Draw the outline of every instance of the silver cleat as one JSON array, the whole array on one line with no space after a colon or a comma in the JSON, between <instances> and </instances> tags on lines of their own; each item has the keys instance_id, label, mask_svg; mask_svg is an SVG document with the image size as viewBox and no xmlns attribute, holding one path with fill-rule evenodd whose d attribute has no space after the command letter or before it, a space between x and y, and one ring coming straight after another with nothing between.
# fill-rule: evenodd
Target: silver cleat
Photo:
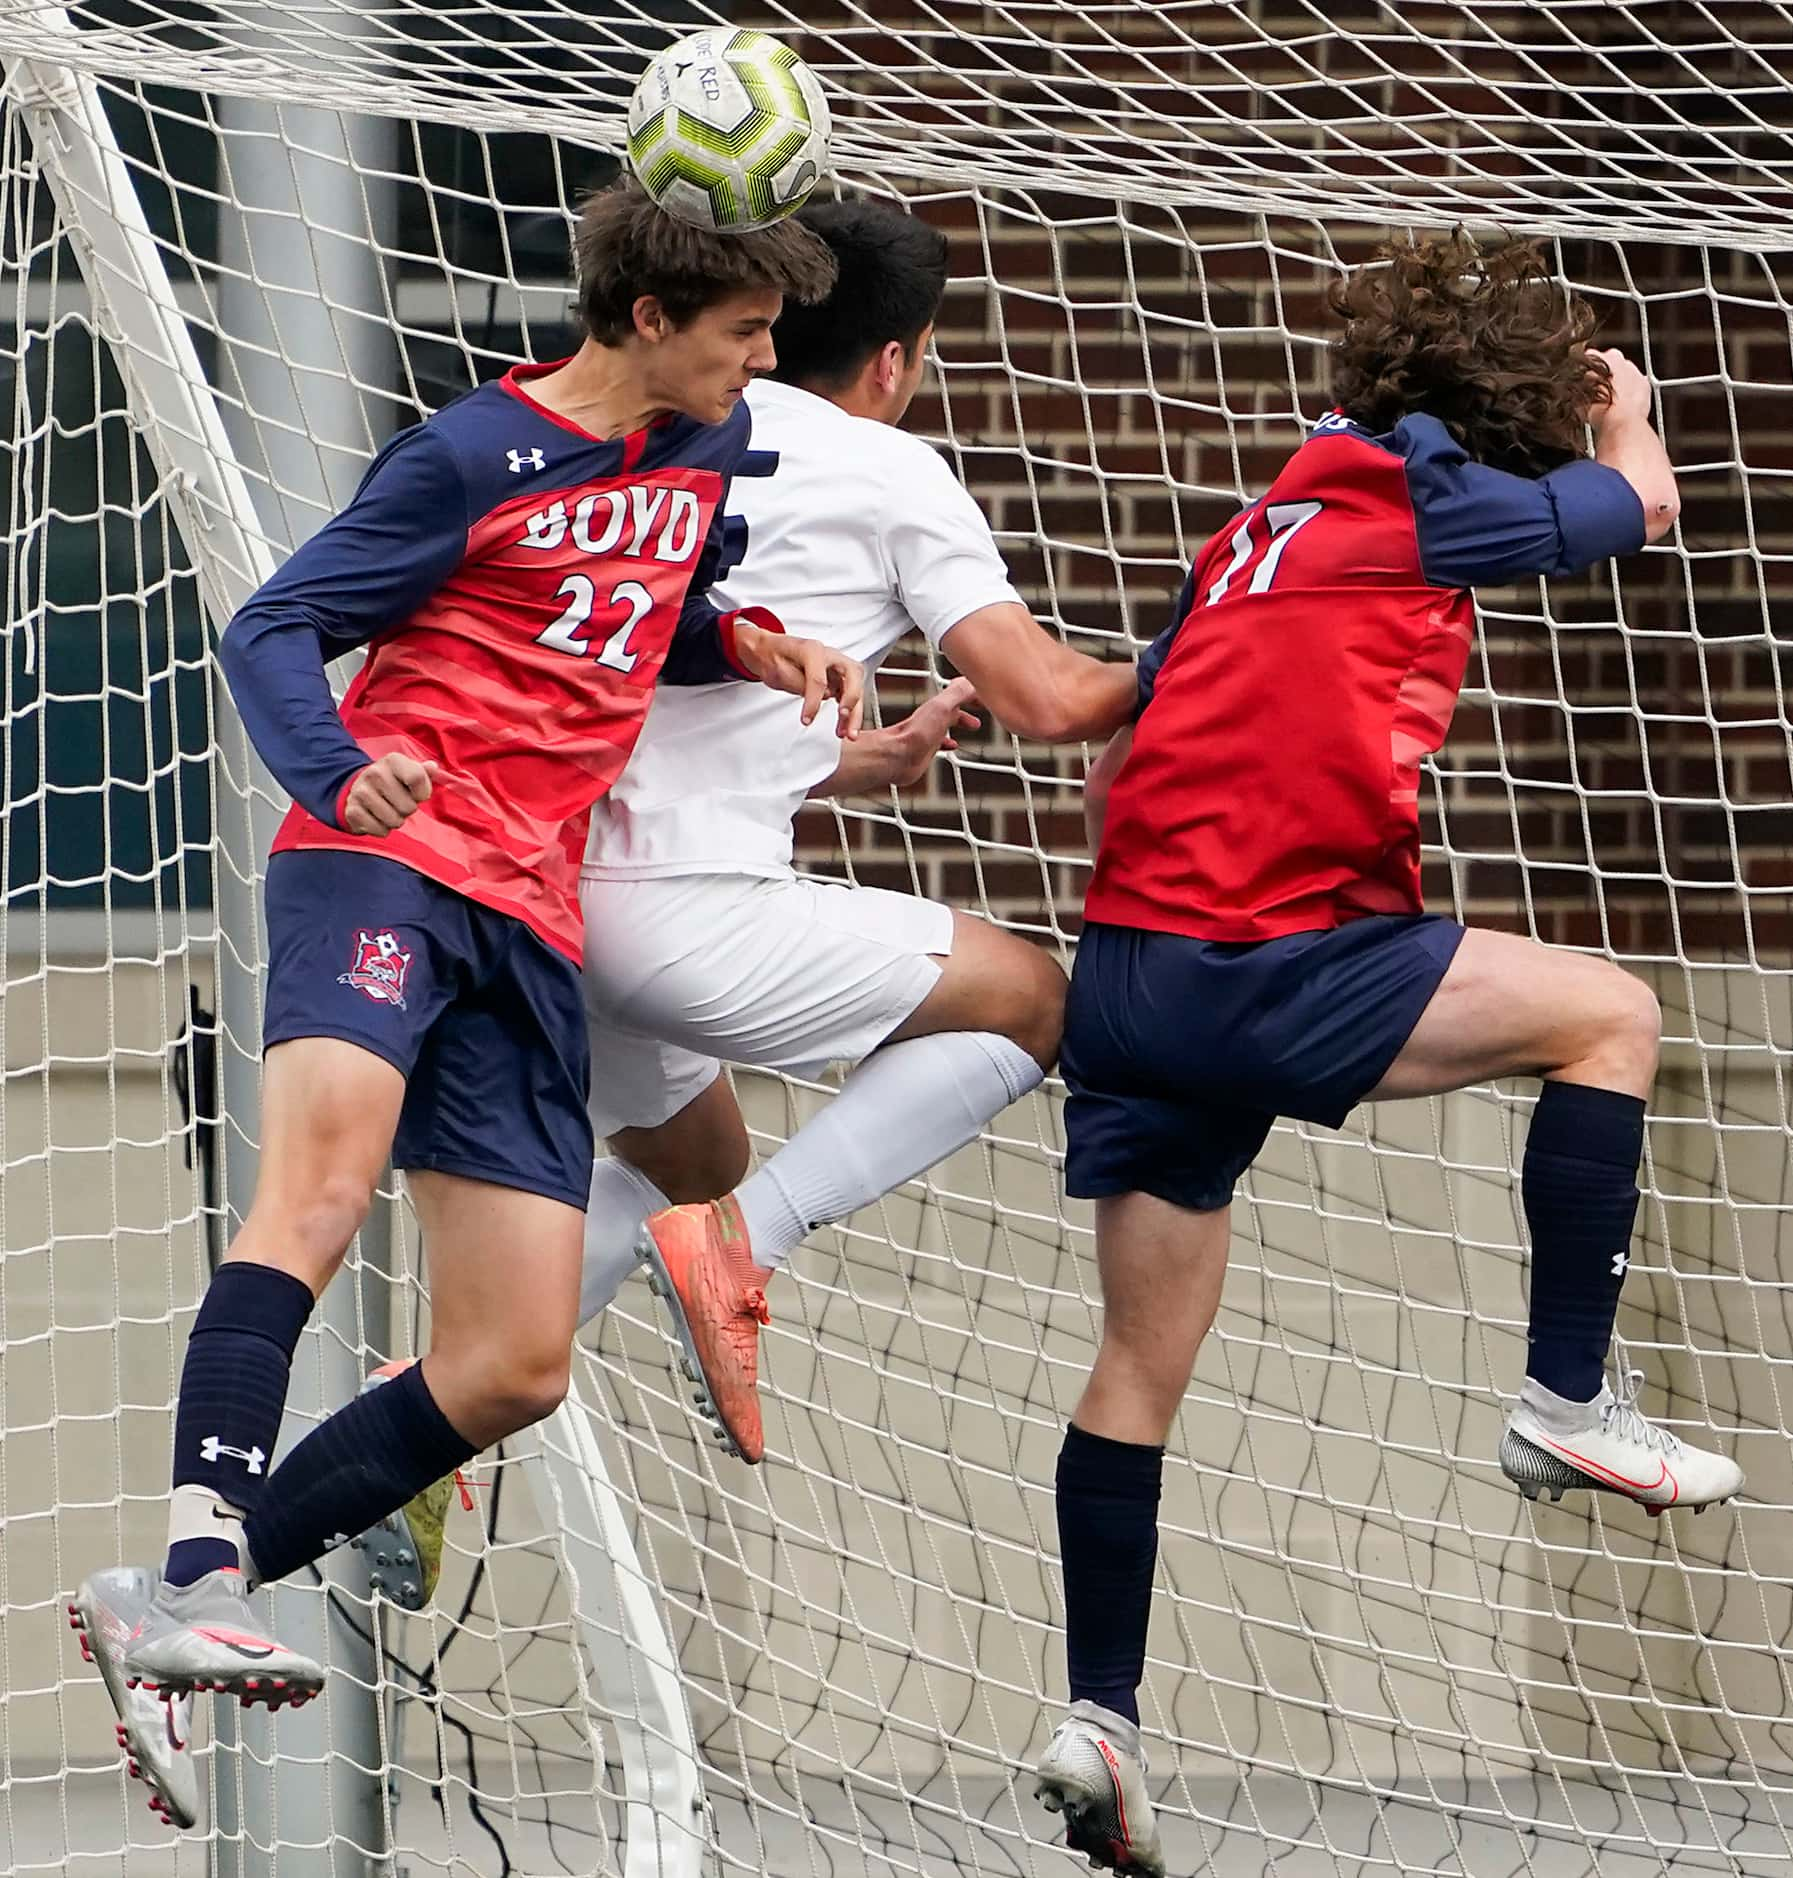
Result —
<instances>
[{"instance_id":1,"label":"silver cleat","mask_svg":"<svg viewBox=\"0 0 1793 1878\"><path fill-rule=\"evenodd\" d=\"M67 1608L85 1659L97 1667L118 1717L116 1734L130 1774L149 1788L149 1807L160 1819L181 1830L196 1825L199 1815L197 1771L191 1751L191 1698L185 1694L165 1695L128 1682L122 1658L159 1586L159 1575L150 1569L125 1566L101 1570L85 1580Z\"/></svg>"},{"instance_id":2,"label":"silver cleat","mask_svg":"<svg viewBox=\"0 0 1793 1878\"><path fill-rule=\"evenodd\" d=\"M324 1673L316 1663L272 1638L251 1611L240 1572L219 1569L185 1587L160 1582L122 1658L127 1688L141 1685L169 1696L205 1690L231 1695L246 1705L263 1704L272 1709L303 1704L321 1692Z\"/></svg>"},{"instance_id":3,"label":"silver cleat","mask_svg":"<svg viewBox=\"0 0 1793 1878\"><path fill-rule=\"evenodd\" d=\"M1093 1867L1139 1878L1165 1878L1164 1854L1144 1779L1147 1770L1137 1725L1089 1701L1078 1701L1055 1732L1037 1769L1035 1796L1049 1811L1064 1815L1067 1847L1087 1857Z\"/></svg>"}]
</instances>

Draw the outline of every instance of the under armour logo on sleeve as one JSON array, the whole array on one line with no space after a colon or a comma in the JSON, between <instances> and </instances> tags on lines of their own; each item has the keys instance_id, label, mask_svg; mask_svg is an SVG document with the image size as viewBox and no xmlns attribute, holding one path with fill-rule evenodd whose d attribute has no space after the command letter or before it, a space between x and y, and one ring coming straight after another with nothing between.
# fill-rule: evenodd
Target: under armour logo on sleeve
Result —
<instances>
[{"instance_id":1,"label":"under armour logo on sleeve","mask_svg":"<svg viewBox=\"0 0 1793 1878\"><path fill-rule=\"evenodd\" d=\"M513 449L507 451L508 467L511 473L521 473L525 470L538 471L545 467L545 458L541 447L534 447L526 452Z\"/></svg>"},{"instance_id":2,"label":"under armour logo on sleeve","mask_svg":"<svg viewBox=\"0 0 1793 1878\"><path fill-rule=\"evenodd\" d=\"M247 1450L225 1444L217 1435L208 1435L200 1445L200 1454L205 1461L216 1465L222 1456L229 1456L243 1462L251 1475L261 1475L266 1455L257 1445Z\"/></svg>"}]
</instances>

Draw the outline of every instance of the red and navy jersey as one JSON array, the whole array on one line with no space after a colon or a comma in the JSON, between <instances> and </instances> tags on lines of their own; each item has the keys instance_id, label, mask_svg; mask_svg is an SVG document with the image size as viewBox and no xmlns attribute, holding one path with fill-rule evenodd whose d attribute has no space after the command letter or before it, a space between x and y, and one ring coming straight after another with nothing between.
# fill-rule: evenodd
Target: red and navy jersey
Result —
<instances>
[{"instance_id":1,"label":"red and navy jersey","mask_svg":"<svg viewBox=\"0 0 1793 1878\"><path fill-rule=\"evenodd\" d=\"M732 658L732 623L705 596L727 565L723 503L732 474L754 473L746 402L717 426L677 417L604 442L535 403L524 388L553 364L517 368L394 438L376 457L351 504L297 550L236 615L221 642L221 660L250 738L294 803L273 847L360 849L403 864L474 900L517 918L576 962L583 952L576 884L591 806L614 782L639 735L656 681L701 685L741 675ZM357 771L394 750L441 765L431 798L390 836L359 837L341 826L343 796ZM338 710L324 674L327 661L367 643L372 649Z\"/></svg>"},{"instance_id":2,"label":"red and navy jersey","mask_svg":"<svg viewBox=\"0 0 1793 1878\"><path fill-rule=\"evenodd\" d=\"M1473 635L1472 587L1532 575L1568 574L1644 545L1641 501L1618 471L1581 459L1534 480L1475 463L1435 417L1410 415L1387 434L1373 437L1336 414L1321 423L1259 500L1206 544L1193 565L1168 628L1140 660L1141 706L1130 755L1113 784L1086 913L1089 920L1224 941L1253 941L1336 926L1359 916L1421 911L1418 786L1422 759L1441 746L1453 714Z\"/></svg>"}]
</instances>

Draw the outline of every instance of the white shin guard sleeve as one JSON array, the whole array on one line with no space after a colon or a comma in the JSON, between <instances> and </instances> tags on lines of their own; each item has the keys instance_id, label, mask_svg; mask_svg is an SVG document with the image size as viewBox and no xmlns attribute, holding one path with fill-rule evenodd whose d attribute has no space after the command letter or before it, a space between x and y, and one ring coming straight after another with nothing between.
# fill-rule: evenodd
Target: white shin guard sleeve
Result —
<instances>
[{"instance_id":1,"label":"white shin guard sleeve","mask_svg":"<svg viewBox=\"0 0 1793 1878\"><path fill-rule=\"evenodd\" d=\"M640 1225L651 1214L670 1204L656 1185L630 1163L612 1155L595 1161L586 1218L579 1318L581 1325L610 1303L636 1263L635 1242Z\"/></svg>"},{"instance_id":2,"label":"white shin guard sleeve","mask_svg":"<svg viewBox=\"0 0 1793 1878\"><path fill-rule=\"evenodd\" d=\"M974 1140L992 1117L1043 1082L1043 1070L1021 1046L996 1033L954 1032L912 1038L880 1048L848 1077L839 1095L748 1180L737 1192L757 1264L780 1266L812 1228L847 1217Z\"/></svg>"}]
</instances>

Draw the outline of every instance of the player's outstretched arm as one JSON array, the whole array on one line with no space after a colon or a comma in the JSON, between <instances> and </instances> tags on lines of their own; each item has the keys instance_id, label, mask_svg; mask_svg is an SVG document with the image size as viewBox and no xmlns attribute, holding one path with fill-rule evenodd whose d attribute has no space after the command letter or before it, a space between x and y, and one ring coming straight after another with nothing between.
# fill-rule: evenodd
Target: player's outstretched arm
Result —
<instances>
[{"instance_id":1,"label":"player's outstretched arm","mask_svg":"<svg viewBox=\"0 0 1793 1878\"><path fill-rule=\"evenodd\" d=\"M771 688L803 698L802 723L812 724L824 700L831 697L838 703L837 732L844 739L858 738L863 714L865 675L863 665L838 650L815 641L766 630L737 615L732 621L732 648L735 662L750 676Z\"/></svg>"},{"instance_id":2,"label":"player's outstretched arm","mask_svg":"<svg viewBox=\"0 0 1793 1878\"><path fill-rule=\"evenodd\" d=\"M885 552L896 579L896 591L913 622L974 686L980 701L1006 730L1027 740L1049 743L1080 742L1106 737L1133 715L1137 695L1130 662L1108 663L1074 651L1040 627L1014 590L986 518L940 457L913 441L892 459L893 480L879 519Z\"/></svg>"},{"instance_id":3,"label":"player's outstretched arm","mask_svg":"<svg viewBox=\"0 0 1793 1878\"><path fill-rule=\"evenodd\" d=\"M1611 371L1609 398L1590 413L1589 423L1596 436L1595 459L1625 477L1643 506L1647 542L1655 543L1669 533L1678 515L1680 504L1675 476L1665 447L1651 424L1651 395L1649 382L1640 370L1616 348L1599 352Z\"/></svg>"},{"instance_id":4,"label":"player's outstretched arm","mask_svg":"<svg viewBox=\"0 0 1793 1878\"><path fill-rule=\"evenodd\" d=\"M984 606L961 619L942 636L941 649L959 671L972 682L980 700L1004 728L1019 737L1046 743L1084 742L1106 737L1132 718L1138 701L1134 667L1127 661L1106 662L1071 649L1043 629L1024 605L1010 601Z\"/></svg>"},{"instance_id":5,"label":"player's outstretched arm","mask_svg":"<svg viewBox=\"0 0 1793 1878\"><path fill-rule=\"evenodd\" d=\"M976 700L971 682L957 677L900 722L890 726L862 731L858 739L844 746L836 771L807 791L811 798L843 796L919 785L940 753L957 748L955 732L980 728L980 720L964 707Z\"/></svg>"}]
</instances>

